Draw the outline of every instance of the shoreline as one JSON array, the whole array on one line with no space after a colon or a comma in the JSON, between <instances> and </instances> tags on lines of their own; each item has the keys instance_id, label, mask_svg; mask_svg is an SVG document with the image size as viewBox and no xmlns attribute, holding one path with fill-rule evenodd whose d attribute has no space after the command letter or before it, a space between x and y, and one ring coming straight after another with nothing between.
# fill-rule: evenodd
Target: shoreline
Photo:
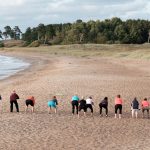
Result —
<instances>
[{"instance_id":1,"label":"shoreline","mask_svg":"<svg viewBox=\"0 0 150 150\"><path fill-rule=\"evenodd\" d=\"M29 66L25 67L25 69L19 71L11 75L10 76L0 80L0 84L2 82L7 82L7 81L15 79L16 77L20 77L25 75L27 72L31 72L36 71L42 67L39 64L46 64L46 61L42 59L36 60L38 59L34 58L25 52L20 52L22 53L16 52L4 52L0 51L0 55L4 56L13 57L17 59L22 60L24 62L30 63L29 64ZM40 58L44 56L38 56ZM38 63L39 66L37 66ZM33 53L32 55L34 55Z\"/></svg>"}]
</instances>

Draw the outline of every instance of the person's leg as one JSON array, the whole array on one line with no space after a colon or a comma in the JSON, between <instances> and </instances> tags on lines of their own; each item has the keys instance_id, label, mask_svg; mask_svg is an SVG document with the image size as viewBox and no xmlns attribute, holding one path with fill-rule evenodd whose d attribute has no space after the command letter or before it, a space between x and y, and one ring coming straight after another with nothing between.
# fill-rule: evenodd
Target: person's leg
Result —
<instances>
[{"instance_id":1,"label":"person's leg","mask_svg":"<svg viewBox=\"0 0 150 150\"><path fill-rule=\"evenodd\" d=\"M118 105L115 105L115 118L117 118L117 115Z\"/></svg>"},{"instance_id":2,"label":"person's leg","mask_svg":"<svg viewBox=\"0 0 150 150\"><path fill-rule=\"evenodd\" d=\"M10 112L13 112L13 103L14 102L10 101Z\"/></svg>"},{"instance_id":3,"label":"person's leg","mask_svg":"<svg viewBox=\"0 0 150 150\"><path fill-rule=\"evenodd\" d=\"M135 116L137 120L138 117L138 109L135 110Z\"/></svg>"},{"instance_id":4,"label":"person's leg","mask_svg":"<svg viewBox=\"0 0 150 150\"><path fill-rule=\"evenodd\" d=\"M72 101L72 114L74 114L75 104L74 106L74 101Z\"/></svg>"},{"instance_id":5,"label":"person's leg","mask_svg":"<svg viewBox=\"0 0 150 150\"><path fill-rule=\"evenodd\" d=\"M149 119L149 109L147 109L147 116Z\"/></svg>"},{"instance_id":6,"label":"person's leg","mask_svg":"<svg viewBox=\"0 0 150 150\"><path fill-rule=\"evenodd\" d=\"M145 110L146 109L142 108L142 116L144 119L144 112Z\"/></svg>"},{"instance_id":7,"label":"person's leg","mask_svg":"<svg viewBox=\"0 0 150 150\"><path fill-rule=\"evenodd\" d=\"M17 113L18 111L19 113L19 109L18 102L17 101L14 101Z\"/></svg>"},{"instance_id":8,"label":"person's leg","mask_svg":"<svg viewBox=\"0 0 150 150\"><path fill-rule=\"evenodd\" d=\"M28 108L28 106L25 106L25 112L27 112Z\"/></svg>"},{"instance_id":9,"label":"person's leg","mask_svg":"<svg viewBox=\"0 0 150 150\"><path fill-rule=\"evenodd\" d=\"M32 110L31 110L33 114L34 110L34 106L32 106Z\"/></svg>"},{"instance_id":10,"label":"person's leg","mask_svg":"<svg viewBox=\"0 0 150 150\"><path fill-rule=\"evenodd\" d=\"M26 107L25 105L25 112L27 112L28 106L28 101L26 99L25 103Z\"/></svg>"},{"instance_id":11,"label":"person's leg","mask_svg":"<svg viewBox=\"0 0 150 150\"><path fill-rule=\"evenodd\" d=\"M55 114L57 114L57 106L53 109L55 109Z\"/></svg>"},{"instance_id":12,"label":"person's leg","mask_svg":"<svg viewBox=\"0 0 150 150\"><path fill-rule=\"evenodd\" d=\"M100 115L102 115L102 105L100 105Z\"/></svg>"},{"instance_id":13,"label":"person's leg","mask_svg":"<svg viewBox=\"0 0 150 150\"><path fill-rule=\"evenodd\" d=\"M85 105L84 110L84 116L86 116L86 113L87 109Z\"/></svg>"},{"instance_id":14,"label":"person's leg","mask_svg":"<svg viewBox=\"0 0 150 150\"><path fill-rule=\"evenodd\" d=\"M108 115L108 107L107 106L105 107L106 111L106 118Z\"/></svg>"},{"instance_id":15,"label":"person's leg","mask_svg":"<svg viewBox=\"0 0 150 150\"><path fill-rule=\"evenodd\" d=\"M91 110L91 116L93 116L93 109L92 105L89 105L89 107Z\"/></svg>"},{"instance_id":16,"label":"person's leg","mask_svg":"<svg viewBox=\"0 0 150 150\"><path fill-rule=\"evenodd\" d=\"M134 118L134 115L135 111L136 110L132 109L132 118Z\"/></svg>"},{"instance_id":17,"label":"person's leg","mask_svg":"<svg viewBox=\"0 0 150 150\"><path fill-rule=\"evenodd\" d=\"M78 102L77 100L75 104L76 110L76 114L78 114Z\"/></svg>"},{"instance_id":18,"label":"person's leg","mask_svg":"<svg viewBox=\"0 0 150 150\"><path fill-rule=\"evenodd\" d=\"M48 108L48 112L50 115L51 111L51 106L49 106Z\"/></svg>"},{"instance_id":19,"label":"person's leg","mask_svg":"<svg viewBox=\"0 0 150 150\"><path fill-rule=\"evenodd\" d=\"M122 112L122 105L119 105L119 117L121 120Z\"/></svg>"}]
</instances>

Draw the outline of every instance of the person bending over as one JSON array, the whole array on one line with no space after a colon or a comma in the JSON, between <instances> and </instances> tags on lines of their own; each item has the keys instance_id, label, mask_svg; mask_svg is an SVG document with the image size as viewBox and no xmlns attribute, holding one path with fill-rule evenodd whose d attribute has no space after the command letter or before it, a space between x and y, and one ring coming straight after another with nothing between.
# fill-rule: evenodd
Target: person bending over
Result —
<instances>
[{"instance_id":1,"label":"person bending over","mask_svg":"<svg viewBox=\"0 0 150 150\"><path fill-rule=\"evenodd\" d=\"M93 106L92 105L94 104L91 96L90 97L86 99L86 110L89 108L91 111L91 116L93 116Z\"/></svg>"},{"instance_id":2,"label":"person bending over","mask_svg":"<svg viewBox=\"0 0 150 150\"><path fill-rule=\"evenodd\" d=\"M79 115L81 110L85 111L84 112L84 116L86 116L86 101L83 96L82 98L79 102L79 108L78 117Z\"/></svg>"},{"instance_id":3,"label":"person bending over","mask_svg":"<svg viewBox=\"0 0 150 150\"><path fill-rule=\"evenodd\" d=\"M123 100L122 100L120 95L116 95L118 96L115 98L115 118L117 118L117 112L119 109L119 118L121 118L122 112L122 106Z\"/></svg>"},{"instance_id":4,"label":"person bending over","mask_svg":"<svg viewBox=\"0 0 150 150\"><path fill-rule=\"evenodd\" d=\"M99 105L100 109L100 116L102 116L102 109L104 108L106 112L106 118L108 115L108 98L106 96L100 103Z\"/></svg>"},{"instance_id":5,"label":"person bending over","mask_svg":"<svg viewBox=\"0 0 150 150\"><path fill-rule=\"evenodd\" d=\"M25 102L26 106L25 110L27 113L27 111L29 104L32 108L32 114L34 112L35 98L33 96L29 96L26 100Z\"/></svg>"},{"instance_id":6,"label":"person bending over","mask_svg":"<svg viewBox=\"0 0 150 150\"><path fill-rule=\"evenodd\" d=\"M147 111L147 116L149 119L149 101L148 103L147 98L144 98L144 101L143 99L141 104L143 116L144 119L144 112Z\"/></svg>"},{"instance_id":7,"label":"person bending over","mask_svg":"<svg viewBox=\"0 0 150 150\"><path fill-rule=\"evenodd\" d=\"M71 102L72 106L72 115L74 115L75 107L76 109L76 114L78 114L78 109L79 101L79 97L76 95L75 94L72 98Z\"/></svg>"},{"instance_id":8,"label":"person bending over","mask_svg":"<svg viewBox=\"0 0 150 150\"><path fill-rule=\"evenodd\" d=\"M58 102L56 96L53 96L51 101L50 99L48 102L48 113L50 114L51 113L51 109L54 108L56 114L57 112L57 108Z\"/></svg>"}]
</instances>

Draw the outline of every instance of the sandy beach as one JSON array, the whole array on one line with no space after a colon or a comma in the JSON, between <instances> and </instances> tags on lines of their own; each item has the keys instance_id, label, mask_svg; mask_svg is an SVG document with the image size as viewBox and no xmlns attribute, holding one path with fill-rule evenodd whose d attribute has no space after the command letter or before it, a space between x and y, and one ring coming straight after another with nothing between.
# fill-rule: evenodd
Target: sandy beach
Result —
<instances>
[{"instance_id":1,"label":"sandy beach","mask_svg":"<svg viewBox=\"0 0 150 150\"><path fill-rule=\"evenodd\" d=\"M36 53L2 51L0 54L17 57L31 63L31 65L28 69L6 79L0 81L0 93L3 97L2 104L2 110L0 116L0 149L17 150L63 150L61 149L70 150L133 150L150 150L150 128L149 124L150 120L145 117L143 120L141 110L139 113L139 119L131 119L130 103L136 95L139 102L146 97L150 100L149 92L150 78L150 61L144 60L123 59L103 57L82 57L64 56L50 55L38 52ZM72 116L71 111L71 106L70 102L71 98L76 93L80 96L92 96L94 101L94 115L92 118L89 112L85 118L82 113L80 119L76 115ZM12 90L15 89L20 98L18 101L20 109L20 113L9 113L9 97ZM114 119L114 99L117 94L121 94L123 101L123 114L122 119ZM107 95L109 99L109 117L100 117L98 103ZM58 99L58 114L48 114L47 109L47 101L54 95L56 95ZM35 110L34 114L24 112L25 100L30 95L35 96L36 100Z\"/></svg>"}]
</instances>

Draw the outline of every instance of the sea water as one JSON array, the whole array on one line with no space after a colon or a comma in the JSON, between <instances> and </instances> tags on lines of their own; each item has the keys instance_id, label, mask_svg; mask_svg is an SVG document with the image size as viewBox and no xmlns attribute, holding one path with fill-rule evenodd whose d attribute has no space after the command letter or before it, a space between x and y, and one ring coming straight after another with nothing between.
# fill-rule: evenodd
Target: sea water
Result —
<instances>
[{"instance_id":1,"label":"sea water","mask_svg":"<svg viewBox=\"0 0 150 150\"><path fill-rule=\"evenodd\" d=\"M17 73L18 72L23 70L27 68L30 64L28 63L23 61L23 60L12 57L4 56L0 55L0 80L8 77Z\"/></svg>"}]
</instances>

